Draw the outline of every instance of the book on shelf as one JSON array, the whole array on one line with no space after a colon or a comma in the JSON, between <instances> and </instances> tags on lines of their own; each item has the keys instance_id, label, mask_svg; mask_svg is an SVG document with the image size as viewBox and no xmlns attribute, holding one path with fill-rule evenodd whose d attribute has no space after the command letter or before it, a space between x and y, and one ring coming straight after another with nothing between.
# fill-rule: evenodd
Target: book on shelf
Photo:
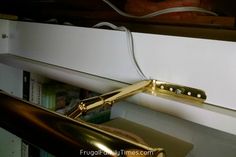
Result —
<instances>
[{"instance_id":1,"label":"book on shelf","mask_svg":"<svg viewBox=\"0 0 236 157\"><path fill-rule=\"evenodd\" d=\"M40 85L36 79L35 80L36 76L35 76L29 72L25 71L23 71L23 99L34 103L37 104L39 104L41 96L41 89ZM40 150L35 146L31 144L26 141L22 140L21 155L23 157L40 157Z\"/></svg>"},{"instance_id":2,"label":"book on shelf","mask_svg":"<svg viewBox=\"0 0 236 157\"><path fill-rule=\"evenodd\" d=\"M41 106L42 106L53 111L55 111L59 113L64 114L69 107L70 106L70 102L75 99L79 99L80 95L80 88L69 85L56 81L54 81L50 80L42 85L42 97Z\"/></svg>"},{"instance_id":3,"label":"book on shelf","mask_svg":"<svg viewBox=\"0 0 236 157\"><path fill-rule=\"evenodd\" d=\"M98 94L88 90L76 87L59 82L55 81L50 81L48 82L43 84L42 87L42 100L41 105L46 108L57 112L61 114L64 114L72 108L81 100L95 96L99 95ZM82 116L81 117L82 120L93 123L101 123L106 121L109 120L110 116L110 107L104 106L106 107L101 107L89 112Z\"/></svg>"}]
</instances>

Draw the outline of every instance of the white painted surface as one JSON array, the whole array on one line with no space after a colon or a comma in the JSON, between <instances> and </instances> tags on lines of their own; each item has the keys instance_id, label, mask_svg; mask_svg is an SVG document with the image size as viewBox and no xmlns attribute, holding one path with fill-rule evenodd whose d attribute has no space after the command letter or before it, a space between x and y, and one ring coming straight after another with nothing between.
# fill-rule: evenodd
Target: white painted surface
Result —
<instances>
[{"instance_id":1,"label":"white painted surface","mask_svg":"<svg viewBox=\"0 0 236 157\"><path fill-rule=\"evenodd\" d=\"M18 97L22 98L22 76L22 70L17 69L0 63L0 89L1 89L9 93Z\"/></svg>"},{"instance_id":2,"label":"white painted surface","mask_svg":"<svg viewBox=\"0 0 236 157\"><path fill-rule=\"evenodd\" d=\"M123 32L85 28L83 28L54 25L30 23L16 22L11 22L11 35L9 52L30 58L65 67L101 76L118 80L123 80L128 82L132 81L136 81L139 76L136 71L134 66L131 60L131 56L128 52L125 33Z\"/></svg>"},{"instance_id":3,"label":"white painted surface","mask_svg":"<svg viewBox=\"0 0 236 157\"><path fill-rule=\"evenodd\" d=\"M0 89L1 89L5 91L18 97L22 98L22 70L17 69L1 64L0 65ZM8 132L0 127L0 156L3 157L21 157L21 139L18 137Z\"/></svg>"},{"instance_id":4,"label":"white painted surface","mask_svg":"<svg viewBox=\"0 0 236 157\"><path fill-rule=\"evenodd\" d=\"M0 129L0 156L3 157L21 157L21 139L18 137L1 128Z\"/></svg>"},{"instance_id":5,"label":"white painted surface","mask_svg":"<svg viewBox=\"0 0 236 157\"><path fill-rule=\"evenodd\" d=\"M10 22L10 33L9 52L33 59L75 70L81 71L112 79L130 83L140 80L140 77L136 71L130 55L127 48L126 36L124 32L87 28L42 24L19 22ZM188 38L138 33L133 33L135 49L138 61L145 74L152 78L203 89L207 92L208 97L207 102L232 109L236 109L235 105L236 99L234 95L236 91L236 86L234 82L236 75L235 69L233 68L236 64L234 61L236 46L235 42L218 41L214 40ZM144 101L140 101L142 105L192 121L201 124L235 134L236 127L230 123L235 122L234 117L230 118L227 114L225 116L212 111L209 111L204 108L198 108L179 103L165 101L149 98ZM229 124L224 128L223 124ZM70 76L62 76L65 78Z\"/></svg>"},{"instance_id":6,"label":"white painted surface","mask_svg":"<svg viewBox=\"0 0 236 157\"><path fill-rule=\"evenodd\" d=\"M11 22L10 47L10 52L27 57L76 70L82 71L126 82L135 82L140 79L134 67L126 48L126 43L125 34L120 32L73 27L38 24L32 24L17 22ZM146 75L158 79L205 89L208 95L208 102L217 102L216 104L227 107L235 108L234 104L235 100L233 93L235 89L234 79L235 75L234 67L236 63L233 62L234 58L235 43L231 42L218 41L165 36L137 33L133 33L138 60ZM120 109L122 116L139 123L156 129L190 142L195 144L194 150L189 155L189 157L216 157L220 156L235 157L235 136L221 132L198 125L147 109L133 105L133 107L126 106ZM236 123L235 116L236 112L207 106L201 108L152 97L141 94L134 97L131 101L168 114L197 123L224 131L236 135ZM82 80L81 85L89 80L84 86L90 87L102 92L106 84L99 79L93 82L91 79L80 75L78 76L75 71L57 70L61 68L52 69L48 71L44 71L44 66L37 70L48 76L59 76L56 78L63 79L69 83L76 84ZM111 86L107 85L106 90L120 86L116 83ZM227 90L221 95L222 87ZM174 53L175 57L167 58L167 57ZM2 69L0 69L0 76L3 76ZM34 66L28 68L36 71ZM181 58L188 53L191 55ZM109 59L105 58L108 54ZM119 112L118 107L115 111ZM220 82L225 85L218 84Z\"/></svg>"},{"instance_id":7,"label":"white painted surface","mask_svg":"<svg viewBox=\"0 0 236 157\"><path fill-rule=\"evenodd\" d=\"M7 20L0 20L0 53L7 53L8 51L8 42L9 40L8 41L9 37L8 39L9 35L9 21ZM3 36L6 35L5 37Z\"/></svg>"},{"instance_id":8,"label":"white painted surface","mask_svg":"<svg viewBox=\"0 0 236 157\"><path fill-rule=\"evenodd\" d=\"M121 117L143 125L180 139L193 144L193 150L186 156L189 157L236 157L236 136L228 134L206 127L187 121L165 114L158 112L133 104L125 102L121 102L113 106L111 114L112 118Z\"/></svg>"},{"instance_id":9,"label":"white painted surface","mask_svg":"<svg viewBox=\"0 0 236 157\"><path fill-rule=\"evenodd\" d=\"M236 112L207 104L199 106L189 105L149 95L145 94L139 94L127 100L139 105L141 105L151 109L172 115L183 119L216 129L236 135ZM0 60L2 63L23 69L33 72L38 73L46 77L59 80L63 82L91 90L99 93L103 93L120 88L128 85L123 83L122 83L95 76L93 76L61 67L55 66L40 62L28 59L13 55L2 54Z\"/></svg>"},{"instance_id":10,"label":"white painted surface","mask_svg":"<svg viewBox=\"0 0 236 157\"><path fill-rule=\"evenodd\" d=\"M236 98L233 93L236 93L236 86L235 82L236 78L236 61L235 63L236 55L236 42L217 41L215 40L199 39L180 37L165 36L146 34L137 34L135 36L135 45L136 51L139 56L139 61L147 75L153 78L167 81L203 89L208 94L207 102L218 105L234 109L236 109Z\"/></svg>"},{"instance_id":11,"label":"white painted surface","mask_svg":"<svg viewBox=\"0 0 236 157\"><path fill-rule=\"evenodd\" d=\"M236 93L236 86L235 82L236 76L236 64L235 60L236 56L236 43L234 42L190 38L138 33L133 33L134 42L136 55L141 67L146 75L151 78L175 83L194 87L202 89L206 91L208 96L207 102L232 109L236 109L236 98L233 93ZM136 70L127 48L126 36L124 32L67 26L18 22L11 22L11 31L10 48L9 52L41 61L101 76L130 83L141 79Z\"/></svg>"}]
</instances>

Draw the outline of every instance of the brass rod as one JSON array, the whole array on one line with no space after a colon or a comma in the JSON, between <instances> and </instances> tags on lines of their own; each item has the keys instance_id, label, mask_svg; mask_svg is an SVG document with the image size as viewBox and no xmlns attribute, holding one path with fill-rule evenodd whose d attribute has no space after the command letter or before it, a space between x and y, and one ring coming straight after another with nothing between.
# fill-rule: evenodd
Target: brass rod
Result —
<instances>
[{"instance_id":1,"label":"brass rod","mask_svg":"<svg viewBox=\"0 0 236 157\"><path fill-rule=\"evenodd\" d=\"M87 99L81 101L77 103L73 109L69 111L66 115L74 119L79 119L80 116L88 111L104 105L113 105L115 102L123 100L126 98L141 92L149 94L155 96L164 97L164 98L182 102L186 103L197 104L203 104L207 97L204 91L203 90L185 86L175 84L156 80L143 80L141 81L136 83L111 92Z\"/></svg>"}]
</instances>

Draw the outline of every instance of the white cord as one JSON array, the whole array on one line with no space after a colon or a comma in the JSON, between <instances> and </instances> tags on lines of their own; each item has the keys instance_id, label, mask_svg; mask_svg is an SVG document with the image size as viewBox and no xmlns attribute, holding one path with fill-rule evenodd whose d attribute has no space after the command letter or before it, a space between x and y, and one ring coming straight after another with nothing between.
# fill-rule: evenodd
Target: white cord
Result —
<instances>
[{"instance_id":1,"label":"white cord","mask_svg":"<svg viewBox=\"0 0 236 157\"><path fill-rule=\"evenodd\" d=\"M126 32L127 40L128 48L130 53L132 57L133 62L136 68L136 70L139 74L143 80L146 80L147 78L141 69L137 61L136 56L134 50L134 46L132 33L125 27L123 26L118 27L115 25L111 23L107 22L101 22L97 24L92 27L96 27L107 26L115 30L124 31Z\"/></svg>"},{"instance_id":2,"label":"white cord","mask_svg":"<svg viewBox=\"0 0 236 157\"><path fill-rule=\"evenodd\" d=\"M129 14L126 13L117 8L116 6L109 1L107 0L103 0L103 2L105 2L107 4L116 11L116 12L125 17L140 19L150 18L160 15L169 13L178 12L189 12L187 11L195 12L199 12L206 13L212 15L217 16L217 14L211 11L198 7L174 7L161 10L148 14L141 16L137 16Z\"/></svg>"}]
</instances>

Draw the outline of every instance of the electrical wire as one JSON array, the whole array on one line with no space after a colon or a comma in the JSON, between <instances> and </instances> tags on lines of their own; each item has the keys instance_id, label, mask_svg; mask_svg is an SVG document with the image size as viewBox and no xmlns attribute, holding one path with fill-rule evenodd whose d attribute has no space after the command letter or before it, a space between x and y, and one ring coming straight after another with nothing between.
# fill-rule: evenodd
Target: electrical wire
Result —
<instances>
[{"instance_id":1,"label":"electrical wire","mask_svg":"<svg viewBox=\"0 0 236 157\"><path fill-rule=\"evenodd\" d=\"M105 2L107 4L119 14L125 17L140 19L150 18L164 14L166 14L176 12L190 12L188 11L194 12L198 12L205 13L216 16L218 15L214 12L198 7L187 7L189 6L183 7L174 7L161 10L151 13L141 16L137 16L129 14L126 13L117 8L116 6L109 1L107 0L103 0L103 2Z\"/></svg>"},{"instance_id":2,"label":"electrical wire","mask_svg":"<svg viewBox=\"0 0 236 157\"><path fill-rule=\"evenodd\" d=\"M159 15L171 13L176 12L185 12L189 11L194 12L199 12L206 13L212 15L217 16L217 14L211 11L206 10L202 8L196 7L177 7L169 8L161 10L148 14L141 16L137 16L125 13L119 9L109 1L107 0L102 0L117 12L117 13L125 17L140 19L151 18ZM137 73L138 72L142 79L148 79L146 75L143 72L137 61L136 55L134 51L134 45L132 33L126 27L122 26L119 27L111 23L107 22L101 22L97 24L92 27L96 27L107 26L115 30L124 31L126 32L128 48L130 53L132 57L133 62L136 68Z\"/></svg>"},{"instance_id":3,"label":"electrical wire","mask_svg":"<svg viewBox=\"0 0 236 157\"><path fill-rule=\"evenodd\" d=\"M97 24L92 27L98 27L107 26L115 30L124 31L126 32L127 39L127 43L129 51L132 57L133 62L135 66L136 70L140 76L141 76L142 80L146 80L147 78L143 72L137 61L136 55L134 49L134 45L132 33L127 28L123 26L119 26L119 27L111 23L107 22L101 22Z\"/></svg>"}]
</instances>

